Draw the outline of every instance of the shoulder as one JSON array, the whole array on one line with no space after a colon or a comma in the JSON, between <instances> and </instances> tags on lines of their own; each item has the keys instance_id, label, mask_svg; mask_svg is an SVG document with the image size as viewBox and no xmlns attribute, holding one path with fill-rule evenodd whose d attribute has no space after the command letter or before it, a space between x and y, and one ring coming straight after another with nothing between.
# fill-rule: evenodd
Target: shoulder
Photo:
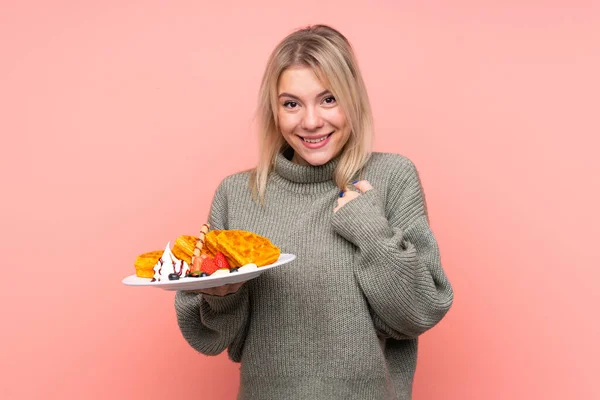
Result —
<instances>
[{"instance_id":1,"label":"shoulder","mask_svg":"<svg viewBox=\"0 0 600 400\"><path fill-rule=\"evenodd\" d=\"M238 172L225 176L221 181L220 185L227 186L234 186L242 184L247 184L252 170L247 170Z\"/></svg>"},{"instance_id":2,"label":"shoulder","mask_svg":"<svg viewBox=\"0 0 600 400\"><path fill-rule=\"evenodd\" d=\"M375 187L379 187L385 194L385 199L392 199L411 198L415 196L424 196L420 175L414 162L404 155L392 153L374 152L368 162L364 169L364 177Z\"/></svg>"},{"instance_id":3,"label":"shoulder","mask_svg":"<svg viewBox=\"0 0 600 400\"><path fill-rule=\"evenodd\" d=\"M384 174L394 181L403 181L418 180L418 171L416 166L413 161L406 156L397 153L377 152L373 152L370 157L364 168L366 175L376 174L374 175Z\"/></svg>"},{"instance_id":4,"label":"shoulder","mask_svg":"<svg viewBox=\"0 0 600 400\"><path fill-rule=\"evenodd\" d=\"M373 186L381 188L380 194L382 195L388 217L391 217L397 210L403 210L403 212L395 217L399 226L407 226L412 220L420 215L424 215L428 219L428 213L424 190L419 173L414 162L404 155L391 153L382 153L378 152L373 154L365 168L365 175L369 180L369 176L379 179L371 182Z\"/></svg>"},{"instance_id":5,"label":"shoulder","mask_svg":"<svg viewBox=\"0 0 600 400\"><path fill-rule=\"evenodd\" d=\"M415 167L413 161L406 156L397 153L379 152L373 152L367 163L371 168L384 168L405 169L411 169Z\"/></svg>"},{"instance_id":6,"label":"shoulder","mask_svg":"<svg viewBox=\"0 0 600 400\"><path fill-rule=\"evenodd\" d=\"M246 170L244 171L238 172L225 176L220 182L217 187L216 192L217 195L221 194L225 195L228 193L236 192L242 190L247 190L250 177L252 170Z\"/></svg>"}]
</instances>

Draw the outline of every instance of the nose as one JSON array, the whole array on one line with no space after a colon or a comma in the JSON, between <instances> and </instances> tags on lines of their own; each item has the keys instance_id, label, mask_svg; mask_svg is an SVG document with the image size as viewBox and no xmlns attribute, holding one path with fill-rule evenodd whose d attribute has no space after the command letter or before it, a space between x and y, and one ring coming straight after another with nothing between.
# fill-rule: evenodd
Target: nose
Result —
<instances>
[{"instance_id":1,"label":"nose","mask_svg":"<svg viewBox=\"0 0 600 400\"><path fill-rule=\"evenodd\" d=\"M323 126L323 120L320 115L318 109L314 107L306 107L306 111L303 117L301 126L305 130L310 131L318 129Z\"/></svg>"}]
</instances>

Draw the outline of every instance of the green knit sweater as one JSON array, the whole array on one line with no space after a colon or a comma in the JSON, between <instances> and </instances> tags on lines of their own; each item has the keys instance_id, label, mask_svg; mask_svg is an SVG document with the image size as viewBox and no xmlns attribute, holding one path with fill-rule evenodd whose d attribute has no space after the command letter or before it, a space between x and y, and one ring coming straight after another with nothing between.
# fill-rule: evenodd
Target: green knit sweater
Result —
<instances>
[{"instance_id":1,"label":"green knit sweater","mask_svg":"<svg viewBox=\"0 0 600 400\"><path fill-rule=\"evenodd\" d=\"M418 173L413 163L405 156L374 152L361 175L375 188L352 200L334 213L339 191L331 178L339 158L317 167L294 164L280 153L267 185L265 209L253 201L248 186L249 172L238 173L225 178L216 190L208 221L213 229L243 229L267 237L285 253L293 253L298 257L291 263L269 270L244 284L236 293L222 297L178 292L175 301L178 323L184 337L195 350L207 355L216 355L227 349L230 359L242 364L238 399L269 400L333 400L410 399L417 358L417 337L440 321L452 305L453 291L441 265L438 246L429 226L425 200Z\"/></svg>"}]
</instances>

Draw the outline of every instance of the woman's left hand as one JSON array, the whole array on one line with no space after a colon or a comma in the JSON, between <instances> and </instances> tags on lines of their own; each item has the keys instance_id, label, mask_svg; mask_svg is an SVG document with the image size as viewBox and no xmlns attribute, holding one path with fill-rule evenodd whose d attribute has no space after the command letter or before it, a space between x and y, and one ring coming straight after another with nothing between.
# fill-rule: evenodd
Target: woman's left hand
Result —
<instances>
[{"instance_id":1,"label":"woman's left hand","mask_svg":"<svg viewBox=\"0 0 600 400\"><path fill-rule=\"evenodd\" d=\"M342 196L337 199L337 206L333 209L334 213L338 211L342 207L353 199L358 197L361 195L357 192L353 191L342 191ZM352 184L359 189L362 194L373 188L370 183L366 180L362 180Z\"/></svg>"}]
</instances>

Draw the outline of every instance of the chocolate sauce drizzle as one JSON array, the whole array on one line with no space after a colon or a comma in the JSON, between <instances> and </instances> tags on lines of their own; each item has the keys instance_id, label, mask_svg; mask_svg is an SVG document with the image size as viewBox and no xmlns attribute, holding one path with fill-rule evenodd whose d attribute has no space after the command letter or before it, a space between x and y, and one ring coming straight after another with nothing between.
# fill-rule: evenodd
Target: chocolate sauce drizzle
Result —
<instances>
[{"instance_id":1,"label":"chocolate sauce drizzle","mask_svg":"<svg viewBox=\"0 0 600 400\"><path fill-rule=\"evenodd\" d=\"M160 266L158 272L158 276L160 276L162 269L163 263L162 256L159 260ZM155 277L153 277L151 281L152 282L153 282L157 281Z\"/></svg>"}]
</instances>

